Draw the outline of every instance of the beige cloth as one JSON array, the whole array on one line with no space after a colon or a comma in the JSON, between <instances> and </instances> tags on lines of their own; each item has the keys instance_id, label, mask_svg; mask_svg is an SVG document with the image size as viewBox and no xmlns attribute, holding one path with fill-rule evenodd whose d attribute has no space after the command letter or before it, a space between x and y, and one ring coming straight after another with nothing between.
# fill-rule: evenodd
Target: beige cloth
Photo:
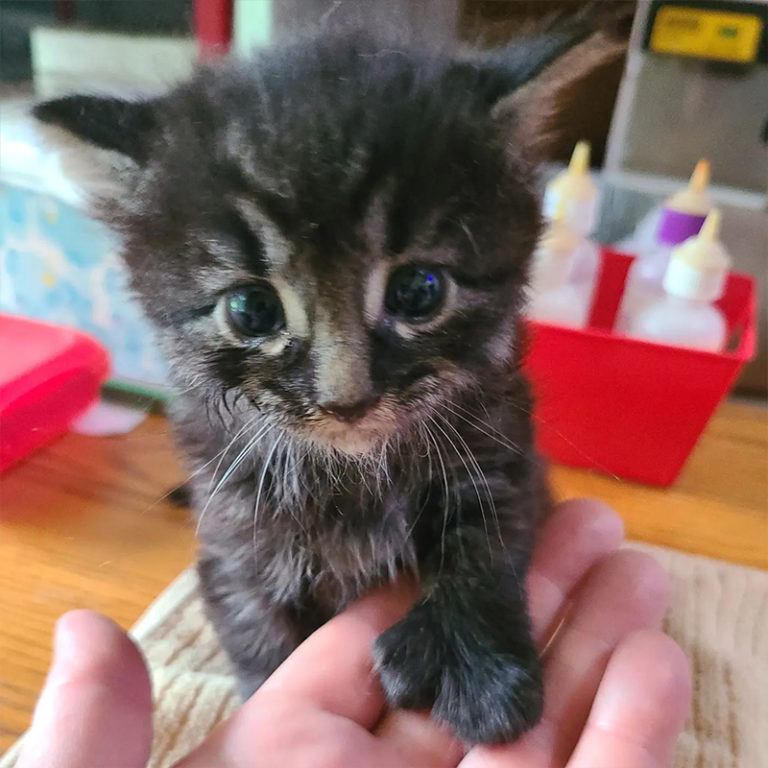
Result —
<instances>
[{"instance_id":1,"label":"beige cloth","mask_svg":"<svg viewBox=\"0 0 768 768\"><path fill-rule=\"evenodd\" d=\"M768 768L768 573L670 550L634 545L655 555L671 574L675 584L674 600L665 628L685 648L694 672L694 701L691 716L680 739L673 768ZM203 611L193 570L185 571L150 607L132 631L150 662L156 699L155 742L150 768L166 768L199 743L214 724L236 710L239 702L225 660ZM12 767L17 750L12 749L0 763L0 768Z\"/></svg>"}]
</instances>

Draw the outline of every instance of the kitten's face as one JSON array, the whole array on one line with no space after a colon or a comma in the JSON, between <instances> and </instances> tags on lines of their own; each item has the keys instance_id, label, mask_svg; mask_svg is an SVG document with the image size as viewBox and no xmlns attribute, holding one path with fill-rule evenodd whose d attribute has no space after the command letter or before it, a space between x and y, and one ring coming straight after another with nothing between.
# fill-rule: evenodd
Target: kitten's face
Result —
<instances>
[{"instance_id":1,"label":"kitten's face","mask_svg":"<svg viewBox=\"0 0 768 768\"><path fill-rule=\"evenodd\" d=\"M364 453L447 407L462 390L481 386L489 375L503 376L511 349L519 277L513 269L494 268L478 253L470 216L452 212L443 197L434 201L419 231L395 250L391 190L376 192L358 218L345 222L340 211L323 234L294 236L290 227L279 228L252 197L240 196L229 201L241 217L251 251L229 233L208 233L200 247L211 260L195 274L206 299L195 302L190 316L182 313L172 332L172 345L183 350L176 357L176 374L196 370L210 382L244 393L248 401L299 437L349 453ZM299 209L299 232L313 220Z\"/></svg>"},{"instance_id":2,"label":"kitten's face","mask_svg":"<svg viewBox=\"0 0 768 768\"><path fill-rule=\"evenodd\" d=\"M352 454L364 454L446 408L462 393L504 376L514 347L514 329L527 262L538 231L538 213L528 173L485 104L447 70L395 52L377 59L351 53L326 60L318 50L286 62L268 58L258 69L234 68L205 73L164 100L146 160L128 177L127 190L109 205L112 221L123 234L132 281L169 352L176 384L220 399L240 395L237 413L245 420L260 411L298 438Z\"/></svg>"}]
</instances>

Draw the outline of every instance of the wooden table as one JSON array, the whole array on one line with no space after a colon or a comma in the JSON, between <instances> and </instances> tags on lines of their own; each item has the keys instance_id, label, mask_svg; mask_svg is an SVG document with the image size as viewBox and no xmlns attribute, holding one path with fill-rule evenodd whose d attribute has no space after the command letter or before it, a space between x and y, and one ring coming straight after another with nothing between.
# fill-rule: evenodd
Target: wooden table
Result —
<instances>
[{"instance_id":1,"label":"wooden table","mask_svg":"<svg viewBox=\"0 0 768 768\"><path fill-rule=\"evenodd\" d=\"M158 593L193 559L193 531L186 513L161 500L164 493L183 477L171 451L165 419L153 415L130 435L110 439L69 435L0 478L0 749L6 748L26 727L49 662L51 630L56 617L70 608L87 607L107 614L128 628ZM669 491L642 486L583 471L555 466L552 481L560 498L585 495L600 498L615 506L625 519L630 537L768 569L768 411L758 406L727 404L715 416L677 484Z\"/></svg>"}]
</instances>

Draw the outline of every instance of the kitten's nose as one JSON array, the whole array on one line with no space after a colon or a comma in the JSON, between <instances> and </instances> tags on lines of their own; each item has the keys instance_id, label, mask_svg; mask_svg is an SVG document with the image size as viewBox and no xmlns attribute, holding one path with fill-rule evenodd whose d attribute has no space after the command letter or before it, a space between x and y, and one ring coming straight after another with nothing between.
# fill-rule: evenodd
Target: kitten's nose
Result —
<instances>
[{"instance_id":1,"label":"kitten's nose","mask_svg":"<svg viewBox=\"0 0 768 768\"><path fill-rule=\"evenodd\" d=\"M339 420L346 423L351 423L358 420L379 401L379 396L373 395L351 403L347 402L318 402L318 406L323 412L333 416Z\"/></svg>"}]
</instances>

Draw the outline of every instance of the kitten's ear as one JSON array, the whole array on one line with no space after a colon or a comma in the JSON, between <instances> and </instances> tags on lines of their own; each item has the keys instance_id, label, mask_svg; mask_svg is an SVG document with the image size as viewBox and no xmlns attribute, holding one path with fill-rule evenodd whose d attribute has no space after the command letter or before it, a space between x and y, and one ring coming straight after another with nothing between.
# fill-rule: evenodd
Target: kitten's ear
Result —
<instances>
[{"instance_id":1,"label":"kitten's ear","mask_svg":"<svg viewBox=\"0 0 768 768\"><path fill-rule=\"evenodd\" d=\"M536 159L544 158L556 144L568 121L590 109L590 105L575 103L574 95L594 76L599 77L601 68L621 60L626 50L627 40L621 29L622 17L617 13L607 18L589 6L581 12L549 23L544 29L521 36L503 48L487 52L474 64L483 70L484 79L483 98L497 121L518 148L523 148Z\"/></svg>"},{"instance_id":2,"label":"kitten's ear","mask_svg":"<svg viewBox=\"0 0 768 768\"><path fill-rule=\"evenodd\" d=\"M483 96L490 106L514 93L520 88L529 84L555 61L595 32L594 21L586 10L578 13L541 24L538 29L526 29L503 47L485 52L474 63L479 66L483 74L481 78L486 86Z\"/></svg>"},{"instance_id":3,"label":"kitten's ear","mask_svg":"<svg viewBox=\"0 0 768 768\"><path fill-rule=\"evenodd\" d=\"M147 160L153 136L158 126L157 112L158 100L131 101L114 97L87 95L73 95L43 102L33 107L33 115L42 122L62 128L78 138L98 148L119 153L141 165Z\"/></svg>"}]
</instances>

